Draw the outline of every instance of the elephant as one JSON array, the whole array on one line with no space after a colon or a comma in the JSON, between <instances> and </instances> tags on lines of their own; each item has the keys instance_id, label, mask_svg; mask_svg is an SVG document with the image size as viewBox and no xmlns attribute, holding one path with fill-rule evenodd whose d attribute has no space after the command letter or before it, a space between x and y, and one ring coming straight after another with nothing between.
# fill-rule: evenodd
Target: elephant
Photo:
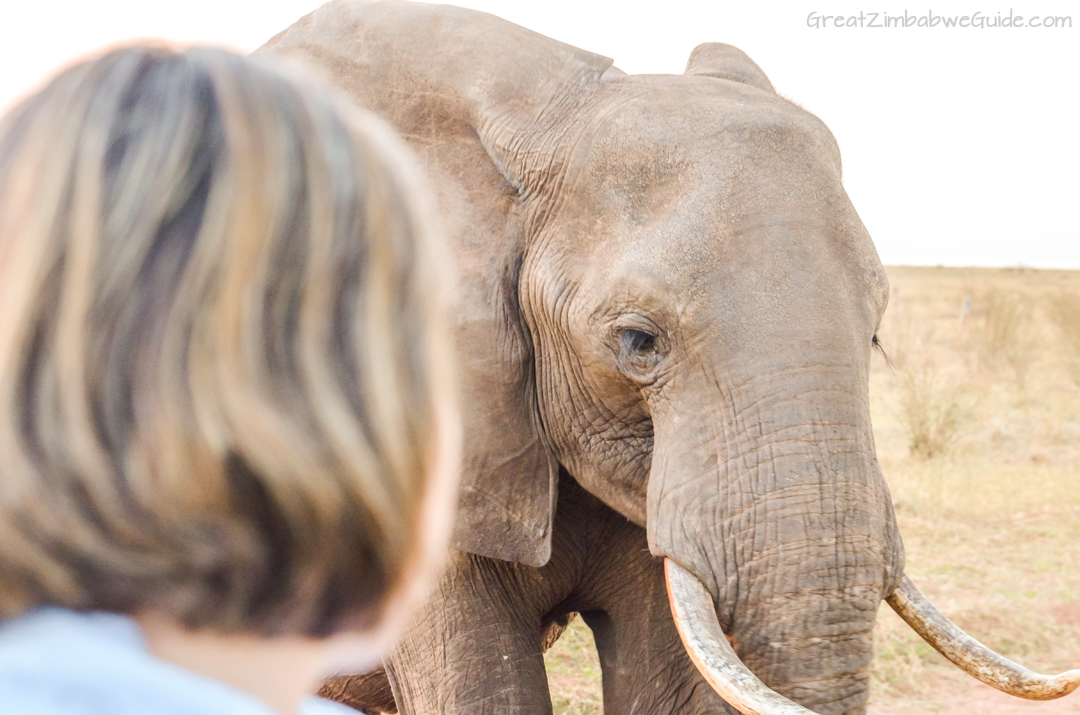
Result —
<instances>
[{"instance_id":1,"label":"elephant","mask_svg":"<svg viewBox=\"0 0 1080 715\"><path fill-rule=\"evenodd\" d=\"M927 640L966 671L1008 692L1030 698L1058 697L1080 685L1080 670L1052 677L1032 673L986 649L947 621L904 575L905 554L871 432L868 378L876 332L889 295L888 279L867 231L844 190L838 145L823 121L778 94L758 65L733 46L710 42L693 49L683 75L627 75L606 59L481 12L446 6L390 1L333 0L269 40L256 54L305 65L349 100L380 114L413 149L434 199L458 285L454 337L465 439L458 512L448 566L433 593L384 664L394 700L401 713L551 713L542 653L545 634L578 611L593 631L601 661L605 713L865 713L872 627L885 599Z\"/></svg>"}]
</instances>

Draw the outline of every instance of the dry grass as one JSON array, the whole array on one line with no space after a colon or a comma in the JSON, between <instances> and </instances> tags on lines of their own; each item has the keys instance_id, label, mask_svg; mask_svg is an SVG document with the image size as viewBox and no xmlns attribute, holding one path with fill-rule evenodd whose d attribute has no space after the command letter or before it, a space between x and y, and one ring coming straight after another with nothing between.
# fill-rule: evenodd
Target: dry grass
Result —
<instances>
[{"instance_id":1,"label":"dry grass","mask_svg":"<svg viewBox=\"0 0 1080 715\"><path fill-rule=\"evenodd\" d=\"M1017 289L1005 289L994 286L985 291L977 298L972 301L972 315L976 323L973 333L976 354L983 366L993 373L1001 372L1003 368L1011 368L1018 385L1023 390L1034 356L1030 337L1033 317L1032 304Z\"/></svg>"},{"instance_id":2,"label":"dry grass","mask_svg":"<svg viewBox=\"0 0 1080 715\"><path fill-rule=\"evenodd\" d=\"M894 294L880 333L893 367L877 358L871 376L871 406L879 457L891 488L908 555L908 572L947 615L973 636L1033 669L1056 673L1080 663L1080 272L933 268L889 268ZM871 714L938 712L991 714L1017 711L981 699L973 680L954 669L884 606L878 620L872 676ZM547 656L556 714L602 713L598 664L587 629L579 619ZM1059 705L1039 704L1040 712L1075 712L1064 699Z\"/></svg>"},{"instance_id":3,"label":"dry grass","mask_svg":"<svg viewBox=\"0 0 1080 715\"><path fill-rule=\"evenodd\" d=\"M946 371L947 365L935 349L934 326L917 320L902 305L897 291L894 296L895 318L882 326L879 335L886 363L892 372L897 392L896 415L906 434L909 452L916 457L926 459L944 454L953 444L959 436L965 411L962 405L964 398L964 381Z\"/></svg>"},{"instance_id":4,"label":"dry grass","mask_svg":"<svg viewBox=\"0 0 1080 715\"><path fill-rule=\"evenodd\" d=\"M903 417L906 386L901 375L878 363L871 376L872 413L881 463L890 484L908 555L908 572L947 615L975 637L1033 669L1054 673L1080 664L1080 392L1076 387L1068 335L1080 332L1080 321L1069 322L1068 311L1080 286L1079 272L1010 270L892 268L889 277L902 300L886 315L883 336L912 334L905 321L934 336L916 351L937 366L935 393L946 402L951 390L963 405L952 444L930 459L915 459ZM872 713L915 712L974 712L975 683L927 646L885 606L879 615L872 675ZM1000 712L1008 705L979 702L982 715ZM971 314L960 319L967 296Z\"/></svg>"},{"instance_id":5,"label":"dry grass","mask_svg":"<svg viewBox=\"0 0 1080 715\"><path fill-rule=\"evenodd\" d=\"M1071 378L1076 386L1080 388L1080 296L1063 292L1053 297L1051 304L1051 318L1060 331L1063 358Z\"/></svg>"},{"instance_id":6,"label":"dry grass","mask_svg":"<svg viewBox=\"0 0 1080 715\"><path fill-rule=\"evenodd\" d=\"M899 397L898 412L908 438L908 446L912 456L927 459L944 454L956 441L960 434L964 412L960 404L962 391L961 387L952 384L944 378L934 362L929 361L918 367L897 369L895 375Z\"/></svg>"},{"instance_id":7,"label":"dry grass","mask_svg":"<svg viewBox=\"0 0 1080 715\"><path fill-rule=\"evenodd\" d=\"M574 618L556 644L544 655L554 711L557 715L602 715L603 705L600 664L590 630L581 618Z\"/></svg>"}]
</instances>

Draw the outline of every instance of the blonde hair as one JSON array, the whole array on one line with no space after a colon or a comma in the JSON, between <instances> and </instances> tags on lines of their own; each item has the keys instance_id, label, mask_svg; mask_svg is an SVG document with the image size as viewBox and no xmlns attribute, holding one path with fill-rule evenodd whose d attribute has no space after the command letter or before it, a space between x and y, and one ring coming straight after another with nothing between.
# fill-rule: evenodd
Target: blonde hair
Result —
<instances>
[{"instance_id":1,"label":"blonde hair","mask_svg":"<svg viewBox=\"0 0 1080 715\"><path fill-rule=\"evenodd\" d=\"M257 61L218 50L135 47L116 50L64 72L0 121L0 617L8 618L40 605L125 612L158 611L190 626L265 634L323 635L371 624L423 554L422 514L438 450L440 401L448 397L443 308L446 296L430 228L407 157L384 125Z\"/></svg>"}]
</instances>

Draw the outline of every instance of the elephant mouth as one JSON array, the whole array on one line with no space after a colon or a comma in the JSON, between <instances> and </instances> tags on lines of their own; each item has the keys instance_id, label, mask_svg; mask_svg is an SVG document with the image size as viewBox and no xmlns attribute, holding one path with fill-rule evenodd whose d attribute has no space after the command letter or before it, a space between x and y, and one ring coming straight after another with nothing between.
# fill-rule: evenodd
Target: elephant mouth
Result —
<instances>
[{"instance_id":1,"label":"elephant mouth","mask_svg":"<svg viewBox=\"0 0 1080 715\"><path fill-rule=\"evenodd\" d=\"M729 704L744 715L807 715L813 712L770 689L743 664L729 643L718 622L712 597L698 578L668 557L665 561L665 575L669 600L680 637L692 661L713 689ZM1080 687L1080 670L1071 670L1056 676L1047 676L1035 673L1001 656L966 634L942 614L905 574L895 590L885 599L898 615L929 644L965 672L983 682L1010 695L1033 700L1051 700L1068 694Z\"/></svg>"}]
</instances>

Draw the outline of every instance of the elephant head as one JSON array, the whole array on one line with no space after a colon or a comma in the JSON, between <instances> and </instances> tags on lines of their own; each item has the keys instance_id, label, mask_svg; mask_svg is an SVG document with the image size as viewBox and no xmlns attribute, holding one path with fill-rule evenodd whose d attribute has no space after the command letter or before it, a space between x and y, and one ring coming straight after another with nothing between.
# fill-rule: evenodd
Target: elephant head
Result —
<instances>
[{"instance_id":1,"label":"elephant head","mask_svg":"<svg viewBox=\"0 0 1080 715\"><path fill-rule=\"evenodd\" d=\"M805 712L796 702L822 713L863 712L873 624L879 603L889 597L925 632L935 613L903 577L904 554L886 484L876 458L868 406L868 376L874 335L888 297L887 279L868 234L844 191L837 143L822 121L775 93L764 73L736 48L713 43L696 48L683 75L629 76L611 67L611 60L560 43L486 14L446 6L335 0L272 39L262 51L301 59L354 100L384 115L418 153L437 200L460 277L456 343L461 356L466 453L455 543L460 550L538 566L548 559L559 465L589 491L647 530L652 553L669 558L669 588L678 625L694 660L725 699L743 712ZM953 654L968 667L992 657L969 643ZM982 671L1020 677L1000 663Z\"/></svg>"}]
</instances>

